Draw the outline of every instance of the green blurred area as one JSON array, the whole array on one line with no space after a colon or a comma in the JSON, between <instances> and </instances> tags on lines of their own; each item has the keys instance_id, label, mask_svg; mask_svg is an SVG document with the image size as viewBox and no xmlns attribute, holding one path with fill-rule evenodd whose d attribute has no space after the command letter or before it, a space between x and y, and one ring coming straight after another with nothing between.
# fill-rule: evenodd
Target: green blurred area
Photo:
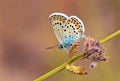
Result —
<instances>
[{"instance_id":1,"label":"green blurred area","mask_svg":"<svg viewBox=\"0 0 120 81\"><path fill-rule=\"evenodd\" d=\"M53 45L54 45L60 42L58 42L54 33L51 25L48 19L48 17L51 13L56 12L61 12L67 14L68 16L73 15L75 15L79 17L83 22L85 26L85 31L86 35L87 35L94 38L98 40L103 39L103 38L120 29L120 0L0 0L0 81L32 81L38 77L67 61L67 56L65 52L65 51L54 48L50 50L47 50L46 48ZM107 63L99 63L97 68L93 69L94 70L88 69L88 75L77 75L72 73L65 70L62 71L53 76L48 79L44 80L47 81L120 81L120 70L119 72L120 64L119 60L120 48L120 36L117 36L117 37L113 39L104 45L104 46L106 50L106 55L111 57L110 58ZM84 62L84 66L86 64L88 67L90 62L87 62L89 63Z\"/></svg>"}]
</instances>

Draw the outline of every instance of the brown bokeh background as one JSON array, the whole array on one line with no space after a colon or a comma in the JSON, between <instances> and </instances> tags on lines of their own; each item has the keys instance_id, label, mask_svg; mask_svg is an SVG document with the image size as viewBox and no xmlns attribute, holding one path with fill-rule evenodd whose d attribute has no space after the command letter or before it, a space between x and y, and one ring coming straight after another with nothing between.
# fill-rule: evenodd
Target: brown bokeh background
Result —
<instances>
[{"instance_id":1,"label":"brown bokeh background","mask_svg":"<svg viewBox=\"0 0 120 81\"><path fill-rule=\"evenodd\" d=\"M58 42L56 38L48 18L49 15L54 12L61 12L65 13L70 16L71 15L75 15L79 17L84 23L85 27L85 33L89 36L99 40L103 38L120 29L120 0L0 0L0 81L32 81L38 77L51 70L58 66L66 61L67 57L67 56L64 51L57 49L59 48L54 48L50 50L46 50L47 47L54 45ZM105 44L104 46L106 49L106 55L110 56L110 58L108 62L104 63L99 63L97 68L88 71L89 75L76 75L64 70L49 78L44 81L119 81L120 79L120 64L119 60L120 52L120 36L118 36L113 39Z\"/></svg>"}]
</instances>

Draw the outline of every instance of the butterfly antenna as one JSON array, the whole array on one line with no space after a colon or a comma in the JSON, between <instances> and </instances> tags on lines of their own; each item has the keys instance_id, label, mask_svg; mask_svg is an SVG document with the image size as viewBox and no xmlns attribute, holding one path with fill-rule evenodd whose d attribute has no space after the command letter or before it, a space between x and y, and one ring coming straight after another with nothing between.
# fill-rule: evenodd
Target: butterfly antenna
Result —
<instances>
[{"instance_id":1,"label":"butterfly antenna","mask_svg":"<svg viewBox=\"0 0 120 81\"><path fill-rule=\"evenodd\" d=\"M46 48L47 49L51 49L55 47L59 47L58 43L57 45L54 45L50 47Z\"/></svg>"}]
</instances>

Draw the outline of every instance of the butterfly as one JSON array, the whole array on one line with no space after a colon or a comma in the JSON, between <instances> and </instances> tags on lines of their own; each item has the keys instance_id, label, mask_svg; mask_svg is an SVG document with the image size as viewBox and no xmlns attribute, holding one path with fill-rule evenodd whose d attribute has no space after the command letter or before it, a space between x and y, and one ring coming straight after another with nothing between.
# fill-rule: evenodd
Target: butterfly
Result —
<instances>
[{"instance_id":1,"label":"butterfly","mask_svg":"<svg viewBox=\"0 0 120 81\"><path fill-rule=\"evenodd\" d=\"M54 30L55 34L57 38L60 43L60 48L69 49L70 49L75 42L84 37L85 37L84 33L85 31L84 25L82 21L83 20L81 20L76 16L72 16L68 17L66 14L62 13L59 13L55 12L57 13L52 13L49 17L49 19L51 23Z\"/></svg>"}]
</instances>

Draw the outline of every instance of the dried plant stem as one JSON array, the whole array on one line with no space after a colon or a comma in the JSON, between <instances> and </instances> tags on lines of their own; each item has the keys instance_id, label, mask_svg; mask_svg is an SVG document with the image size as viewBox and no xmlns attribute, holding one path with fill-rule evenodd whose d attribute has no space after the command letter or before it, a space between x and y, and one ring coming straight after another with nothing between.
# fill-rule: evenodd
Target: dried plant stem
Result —
<instances>
[{"instance_id":1,"label":"dried plant stem","mask_svg":"<svg viewBox=\"0 0 120 81\"><path fill-rule=\"evenodd\" d=\"M67 63L65 63L61 65L56 68L45 74L40 77L39 77L35 80L33 81L42 81L52 76L58 72L64 69L65 69ZM118 35L120 35L120 30L116 31L116 32L101 40L100 41L101 44L103 44L110 40ZM77 60L85 56L86 52L82 53L77 56L73 58L68 62L69 64L72 63Z\"/></svg>"}]
</instances>

